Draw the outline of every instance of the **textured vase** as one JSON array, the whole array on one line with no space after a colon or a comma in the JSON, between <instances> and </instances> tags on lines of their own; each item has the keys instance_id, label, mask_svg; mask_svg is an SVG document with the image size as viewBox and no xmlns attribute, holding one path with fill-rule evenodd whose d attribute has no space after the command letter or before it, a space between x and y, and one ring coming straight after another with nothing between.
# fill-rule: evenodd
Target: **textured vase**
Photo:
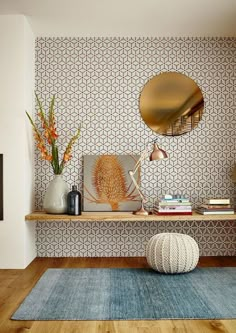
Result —
<instances>
[{"instance_id":1,"label":"textured vase","mask_svg":"<svg viewBox=\"0 0 236 333\"><path fill-rule=\"evenodd\" d=\"M163 273L170 273L172 274L189 272L195 268L198 262L199 258L199 250L198 245L195 240L191 237L185 234L173 233L161 233L152 237L147 244L146 253L148 263L153 269Z\"/></svg>"},{"instance_id":2,"label":"textured vase","mask_svg":"<svg viewBox=\"0 0 236 333\"><path fill-rule=\"evenodd\" d=\"M62 214L67 212L67 195L69 191L68 185L67 185L65 181L63 180L62 175L55 175L52 181L50 182L48 187L46 191L43 203L43 207L46 213L57 214Z\"/></svg>"}]
</instances>

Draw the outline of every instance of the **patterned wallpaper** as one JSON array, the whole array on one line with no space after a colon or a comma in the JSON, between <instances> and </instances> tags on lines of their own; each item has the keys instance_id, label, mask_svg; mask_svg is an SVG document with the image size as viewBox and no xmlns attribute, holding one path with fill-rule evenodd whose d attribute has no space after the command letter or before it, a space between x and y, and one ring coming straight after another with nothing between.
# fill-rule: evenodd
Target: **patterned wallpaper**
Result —
<instances>
[{"instance_id":1,"label":"patterned wallpaper","mask_svg":"<svg viewBox=\"0 0 236 333\"><path fill-rule=\"evenodd\" d=\"M142 165L142 188L149 201L147 206L151 208L156 197L166 193L181 193L190 198L194 205L201 203L204 197L234 197L234 186L230 177L236 154L236 38L37 38L36 43L36 90L43 101L44 106L48 105L51 95L56 93L56 110L58 130L62 138L61 145L65 147L67 140L75 131L77 126L82 125L81 135L74 149L73 158L64 173L64 178L70 186L75 183L82 189L82 156L94 154L139 154L150 141L157 139L161 147L167 151L170 158L151 164L145 161ZM139 95L144 84L152 77L164 71L176 71L188 75L198 84L204 95L205 111L199 126L188 134L176 137L167 137L155 134L143 122L139 113ZM38 253L42 256L65 255L64 248L68 249L68 255L108 255L102 243L92 251L90 242L78 246L78 242L68 241L69 235L79 235L84 232L80 224L60 224L57 228L54 224L54 232L60 241L60 246L52 241L52 225L38 223L37 232ZM36 209L42 208L42 200L46 187L53 176L47 163L40 160L36 152ZM209 250L203 250L203 255L213 253L217 254L235 252L232 246L232 233L230 240L218 237L218 245ZM154 230L145 223L136 228L140 231L139 245L147 235L152 236ZM118 255L120 246L124 248L127 240L123 237L119 246L113 244L110 255ZM135 246L124 252L133 255L141 255L143 247ZM104 228L114 235L118 233L116 225L107 222ZM96 227L94 223L87 223L88 238L93 233ZM207 249L206 243L211 242L206 233L202 246L203 249ZM222 230L229 225L222 223ZM222 241L226 249L222 250Z\"/></svg>"},{"instance_id":2,"label":"patterned wallpaper","mask_svg":"<svg viewBox=\"0 0 236 333\"><path fill-rule=\"evenodd\" d=\"M37 242L38 256L43 257L106 257L145 256L145 250L147 242L153 235L163 232L175 232L187 234L195 239L199 246L200 251L200 255L210 256L225 255L223 256L236 255L236 221L139 221L135 222L131 221L126 222L122 221L102 221L84 222L74 220L70 222L62 222L54 221L37 223Z\"/></svg>"}]
</instances>

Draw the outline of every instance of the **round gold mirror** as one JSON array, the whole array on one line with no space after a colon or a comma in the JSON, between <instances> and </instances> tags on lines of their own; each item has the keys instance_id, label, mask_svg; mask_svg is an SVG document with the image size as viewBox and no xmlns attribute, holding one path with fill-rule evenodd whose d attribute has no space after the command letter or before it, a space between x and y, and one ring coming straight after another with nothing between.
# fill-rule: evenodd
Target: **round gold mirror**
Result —
<instances>
[{"instance_id":1,"label":"round gold mirror","mask_svg":"<svg viewBox=\"0 0 236 333\"><path fill-rule=\"evenodd\" d=\"M174 136L181 135L190 131L197 126L202 117L204 106L204 102L202 92L196 83L190 78L183 74L175 72L164 72L150 79L145 85L140 96L140 111L143 121L155 132L164 135Z\"/></svg>"}]
</instances>

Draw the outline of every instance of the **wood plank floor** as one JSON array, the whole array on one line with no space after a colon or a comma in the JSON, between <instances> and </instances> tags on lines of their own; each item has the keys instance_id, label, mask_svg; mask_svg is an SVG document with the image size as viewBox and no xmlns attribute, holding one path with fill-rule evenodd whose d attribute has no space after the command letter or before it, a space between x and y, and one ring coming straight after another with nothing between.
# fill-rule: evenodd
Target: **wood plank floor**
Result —
<instances>
[{"instance_id":1,"label":"wood plank floor","mask_svg":"<svg viewBox=\"0 0 236 333\"><path fill-rule=\"evenodd\" d=\"M37 258L24 270L0 270L0 333L92 333L189 333L208 333L212 332L219 333L236 333L236 320L178 320L122 321L15 321L9 320L12 314L27 295L47 268L66 268L95 267L105 268L118 267L128 268L137 267L148 267L145 258ZM204 267L214 266L221 267L232 266L236 267L236 257L204 257L200 259L199 266Z\"/></svg>"}]
</instances>

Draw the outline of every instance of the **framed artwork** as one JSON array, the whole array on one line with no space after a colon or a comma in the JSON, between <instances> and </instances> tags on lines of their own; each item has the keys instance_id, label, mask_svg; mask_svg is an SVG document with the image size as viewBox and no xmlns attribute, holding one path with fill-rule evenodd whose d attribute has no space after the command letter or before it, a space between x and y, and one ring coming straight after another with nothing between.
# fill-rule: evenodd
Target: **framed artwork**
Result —
<instances>
[{"instance_id":1,"label":"framed artwork","mask_svg":"<svg viewBox=\"0 0 236 333\"><path fill-rule=\"evenodd\" d=\"M83 186L83 211L130 211L137 210L140 206L140 197L129 175L128 171L133 169L140 156L138 155L85 155L83 162L83 173L84 177ZM139 186L140 183L140 168L134 176Z\"/></svg>"}]
</instances>

